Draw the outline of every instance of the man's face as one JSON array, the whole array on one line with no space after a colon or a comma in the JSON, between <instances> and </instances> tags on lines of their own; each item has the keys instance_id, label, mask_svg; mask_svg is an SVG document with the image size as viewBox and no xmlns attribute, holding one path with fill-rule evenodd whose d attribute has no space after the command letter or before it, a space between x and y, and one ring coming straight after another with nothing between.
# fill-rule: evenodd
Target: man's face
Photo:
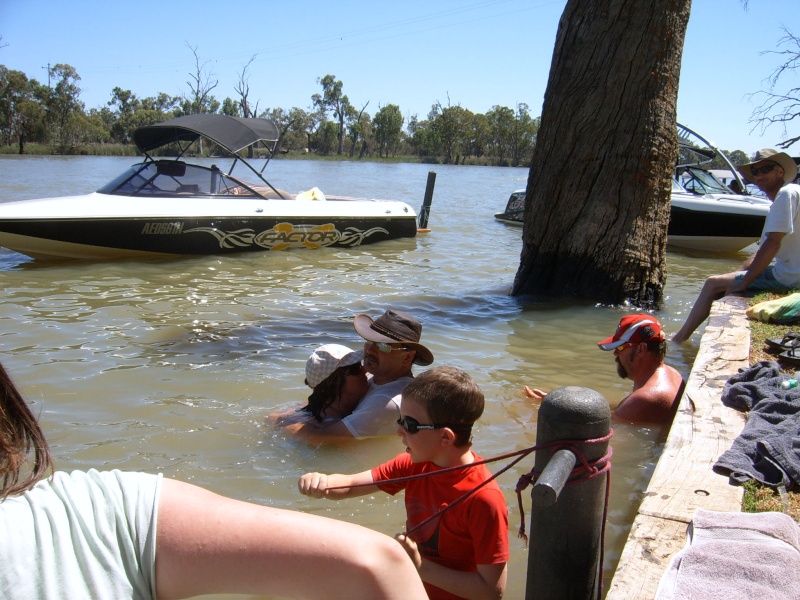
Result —
<instances>
[{"instance_id":1,"label":"man's face","mask_svg":"<svg viewBox=\"0 0 800 600\"><path fill-rule=\"evenodd\" d=\"M629 377L630 368L633 357L636 350L636 344L626 343L615 350L615 360L619 377L624 379Z\"/></svg>"},{"instance_id":2,"label":"man's face","mask_svg":"<svg viewBox=\"0 0 800 600\"><path fill-rule=\"evenodd\" d=\"M783 175L784 177L784 171L782 167L773 161L763 160L751 166L751 177L756 185L769 196L774 197L784 184Z\"/></svg>"},{"instance_id":3,"label":"man's face","mask_svg":"<svg viewBox=\"0 0 800 600\"><path fill-rule=\"evenodd\" d=\"M377 343L367 341L364 345L364 357L363 361L366 371L372 374L377 383L392 380L410 367L409 355L413 356L413 351L404 349L403 343L381 344L380 349Z\"/></svg>"}]
</instances>

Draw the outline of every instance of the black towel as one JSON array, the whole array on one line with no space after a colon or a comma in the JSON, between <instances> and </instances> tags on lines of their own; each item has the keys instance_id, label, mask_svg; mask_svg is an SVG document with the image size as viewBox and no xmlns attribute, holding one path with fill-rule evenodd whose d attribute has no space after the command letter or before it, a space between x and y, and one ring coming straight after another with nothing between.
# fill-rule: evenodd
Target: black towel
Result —
<instances>
[{"instance_id":1,"label":"black towel","mask_svg":"<svg viewBox=\"0 0 800 600\"><path fill-rule=\"evenodd\" d=\"M781 382L790 377L780 373L780 366L772 361L763 361L741 371L729 379L724 388L722 398L722 403L738 410L749 411L746 425L729 450L722 454L713 468L715 472L729 476L732 483L743 483L750 479L775 487L782 485L789 487L800 485L800 387L787 390L781 389Z\"/></svg>"}]
</instances>

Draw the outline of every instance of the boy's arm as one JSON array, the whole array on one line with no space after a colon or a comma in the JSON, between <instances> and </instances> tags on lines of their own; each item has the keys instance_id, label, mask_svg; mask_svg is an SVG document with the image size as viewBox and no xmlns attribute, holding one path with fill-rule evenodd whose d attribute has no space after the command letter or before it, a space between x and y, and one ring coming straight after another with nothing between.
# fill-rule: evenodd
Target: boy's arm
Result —
<instances>
[{"instance_id":1,"label":"boy's arm","mask_svg":"<svg viewBox=\"0 0 800 600\"><path fill-rule=\"evenodd\" d=\"M364 485L374 483L372 472L370 470L352 475L338 474L306 473L298 481L298 488L301 494L317 498L328 498L336 500L360 496L379 491L378 485ZM328 488L347 486L334 490ZM364 487L351 487L361 485Z\"/></svg>"},{"instance_id":2,"label":"boy's arm","mask_svg":"<svg viewBox=\"0 0 800 600\"><path fill-rule=\"evenodd\" d=\"M395 537L406 550L416 567L423 581L456 595L471 600L498 600L503 597L507 579L507 563L489 564L477 564L477 572L460 571L448 568L421 557L415 542L406 536L400 534Z\"/></svg>"}]
</instances>

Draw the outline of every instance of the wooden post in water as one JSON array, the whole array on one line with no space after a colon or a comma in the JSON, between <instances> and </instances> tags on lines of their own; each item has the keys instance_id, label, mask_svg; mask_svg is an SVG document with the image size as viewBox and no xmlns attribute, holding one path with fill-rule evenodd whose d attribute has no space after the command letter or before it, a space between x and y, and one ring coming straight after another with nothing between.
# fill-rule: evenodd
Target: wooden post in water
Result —
<instances>
[{"instance_id":1,"label":"wooden post in water","mask_svg":"<svg viewBox=\"0 0 800 600\"><path fill-rule=\"evenodd\" d=\"M535 452L535 471L541 474L531 493L532 501L526 588L526 600L582 600L596 597L601 537L607 473L563 487L575 463L580 464L571 450L546 448ZM564 440L589 440L606 437L610 430L610 410L607 400L599 393L588 388L569 386L555 389L544 398L538 413L537 445ZM590 464L604 457L608 447L608 442L589 444L576 444L576 448Z\"/></svg>"},{"instance_id":2,"label":"wooden post in water","mask_svg":"<svg viewBox=\"0 0 800 600\"><path fill-rule=\"evenodd\" d=\"M434 187L435 186L436 172L430 171L428 175L424 200L418 216L418 232L426 232L431 231L427 228Z\"/></svg>"}]
</instances>

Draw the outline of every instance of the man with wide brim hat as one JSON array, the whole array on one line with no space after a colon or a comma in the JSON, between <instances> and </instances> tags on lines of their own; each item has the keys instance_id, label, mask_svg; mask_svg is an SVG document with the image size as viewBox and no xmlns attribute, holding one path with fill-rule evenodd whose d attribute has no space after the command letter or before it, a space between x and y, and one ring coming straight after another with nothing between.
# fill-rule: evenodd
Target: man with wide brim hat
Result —
<instances>
[{"instance_id":1,"label":"man with wide brim hat","mask_svg":"<svg viewBox=\"0 0 800 600\"><path fill-rule=\"evenodd\" d=\"M800 204L800 185L791 183L797 175L797 164L788 154L767 147L755 153L749 162L737 168L747 181L758 186L772 203L763 228L758 250L736 272L710 276L706 281L694 305L681 329L673 336L673 341L685 342L708 317L713 302L725 295L742 293L747 290L763 291L784 294L800 288Z\"/></svg>"},{"instance_id":2,"label":"man with wide brim hat","mask_svg":"<svg viewBox=\"0 0 800 600\"><path fill-rule=\"evenodd\" d=\"M400 414L401 394L406 385L413 380L412 365L428 366L435 360L432 352L420 342L422 326L417 319L403 312L388 309L384 314L374 319L366 314L357 314L353 322L355 330L365 341L363 352L363 365L369 376L369 386L366 394L351 414L341 419L314 425L314 441L338 438L360 439L388 435L395 435Z\"/></svg>"}]
</instances>

